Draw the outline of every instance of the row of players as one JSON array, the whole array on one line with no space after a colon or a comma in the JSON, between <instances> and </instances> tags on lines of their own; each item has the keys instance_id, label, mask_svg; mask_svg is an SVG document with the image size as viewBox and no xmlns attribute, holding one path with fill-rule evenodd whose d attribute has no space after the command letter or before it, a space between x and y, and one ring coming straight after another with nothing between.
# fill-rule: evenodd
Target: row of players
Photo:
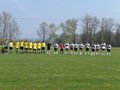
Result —
<instances>
[{"instance_id":1,"label":"row of players","mask_svg":"<svg viewBox=\"0 0 120 90\"><path fill-rule=\"evenodd\" d=\"M105 43L100 44L102 45L98 44L91 44L91 45L87 42L85 45L81 43L79 44L75 43L75 44L72 43L68 44L70 43L60 44L60 45L56 43L53 45L52 46L50 42L49 42L46 44L45 42L39 43L41 42L35 42L33 43L32 41L28 42L20 41L20 42L18 41L14 44L12 41L8 42L7 43L7 39L2 45L4 49L7 49L5 50L9 49L9 52L12 53L15 46L16 53L45 53L50 54L51 47L55 48L54 49L54 54L58 54L58 50L60 47L60 54L74 54L74 55L78 54L82 55L83 54L83 50L85 47L85 55L98 55L102 54L100 55L105 55L105 51L107 55L111 55L110 50L111 52L111 46L110 44L106 45Z\"/></svg>"},{"instance_id":2,"label":"row of players","mask_svg":"<svg viewBox=\"0 0 120 90\"><path fill-rule=\"evenodd\" d=\"M81 56L83 54L83 50L85 47L85 55L88 55L86 54L91 55L100 55L100 49L101 51L101 55L105 55L105 51L107 55L111 55L111 45L110 44L106 45L105 43L100 44L102 45L98 44L91 44L91 45L87 42L85 45L81 43L80 44L74 43L76 44L70 43L72 44L67 43L62 46L65 48L65 54L74 54L75 55L79 53ZM59 46L57 43L56 43L54 46L54 48L56 51ZM91 48L91 52L90 54L90 50ZM61 49L61 46L60 47Z\"/></svg>"}]
</instances>

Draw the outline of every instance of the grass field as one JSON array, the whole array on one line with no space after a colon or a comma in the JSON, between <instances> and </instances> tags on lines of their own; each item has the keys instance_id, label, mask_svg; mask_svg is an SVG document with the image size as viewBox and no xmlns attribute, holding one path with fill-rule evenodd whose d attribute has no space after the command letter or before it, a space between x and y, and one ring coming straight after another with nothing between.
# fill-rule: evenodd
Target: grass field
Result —
<instances>
[{"instance_id":1,"label":"grass field","mask_svg":"<svg viewBox=\"0 0 120 90\"><path fill-rule=\"evenodd\" d=\"M0 90L120 90L120 49L116 49L112 51L112 55L110 56L69 56L71 55L63 56L58 55L56 56L52 55L48 56L49 55L14 55L16 54L10 55L0 55Z\"/></svg>"}]
</instances>

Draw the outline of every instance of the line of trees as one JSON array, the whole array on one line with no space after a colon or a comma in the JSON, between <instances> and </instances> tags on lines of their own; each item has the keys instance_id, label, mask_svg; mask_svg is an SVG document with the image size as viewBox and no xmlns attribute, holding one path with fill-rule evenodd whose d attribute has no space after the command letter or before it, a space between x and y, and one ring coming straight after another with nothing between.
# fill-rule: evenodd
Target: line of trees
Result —
<instances>
[{"instance_id":1,"label":"line of trees","mask_svg":"<svg viewBox=\"0 0 120 90\"><path fill-rule=\"evenodd\" d=\"M17 23L13 17L7 12L3 11L4 12L0 13L0 38L5 39L14 40L20 35L20 31Z\"/></svg>"},{"instance_id":2,"label":"line of trees","mask_svg":"<svg viewBox=\"0 0 120 90\"><path fill-rule=\"evenodd\" d=\"M38 36L39 36L39 39L43 41L48 41L61 43L70 42L80 42L87 43L85 42L94 43L101 43L106 42L104 43L111 44L113 46L120 47L120 24L115 22L112 18L105 18L99 19L99 18L88 15L85 15L85 16L79 19L73 18L74 19L69 19L63 22L62 22L58 25L54 23L49 24L46 22L42 22L39 26L38 30L36 31ZM4 12L0 13L0 39L7 39L14 40L20 35L20 31L17 23L13 17L7 12L3 11Z\"/></svg>"},{"instance_id":3,"label":"line of trees","mask_svg":"<svg viewBox=\"0 0 120 90\"><path fill-rule=\"evenodd\" d=\"M57 26L57 25L53 23L51 24L45 23L47 22L42 22L40 25L38 31L37 29L37 34L41 40L46 41L46 40L48 41L61 43L61 42L65 43L66 42L80 42L87 43L85 42L94 43L102 43L104 42L108 44L112 44L114 46L119 47L120 45L120 24L115 22L112 18L105 18L99 19L99 18L88 15L87 15L79 19L69 19L64 22L60 23L61 24Z\"/></svg>"}]
</instances>

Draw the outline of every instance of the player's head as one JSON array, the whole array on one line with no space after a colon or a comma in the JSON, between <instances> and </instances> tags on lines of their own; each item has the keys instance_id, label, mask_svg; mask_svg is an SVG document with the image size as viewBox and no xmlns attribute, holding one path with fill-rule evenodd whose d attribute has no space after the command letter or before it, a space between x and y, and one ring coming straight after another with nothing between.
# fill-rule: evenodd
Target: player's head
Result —
<instances>
[{"instance_id":1,"label":"player's head","mask_svg":"<svg viewBox=\"0 0 120 90\"><path fill-rule=\"evenodd\" d=\"M36 42L38 43L40 41L37 40Z\"/></svg>"},{"instance_id":2,"label":"player's head","mask_svg":"<svg viewBox=\"0 0 120 90\"><path fill-rule=\"evenodd\" d=\"M7 42L7 39L4 41Z\"/></svg>"}]
</instances>

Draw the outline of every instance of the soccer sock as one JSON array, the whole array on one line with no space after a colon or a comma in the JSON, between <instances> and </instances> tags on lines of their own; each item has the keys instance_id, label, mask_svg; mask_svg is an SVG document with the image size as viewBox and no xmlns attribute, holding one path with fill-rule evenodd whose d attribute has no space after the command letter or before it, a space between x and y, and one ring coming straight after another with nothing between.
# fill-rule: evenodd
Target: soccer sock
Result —
<instances>
[{"instance_id":1,"label":"soccer sock","mask_svg":"<svg viewBox=\"0 0 120 90\"><path fill-rule=\"evenodd\" d=\"M108 52L106 54L108 57Z\"/></svg>"},{"instance_id":2,"label":"soccer sock","mask_svg":"<svg viewBox=\"0 0 120 90\"><path fill-rule=\"evenodd\" d=\"M88 56L90 54L88 51Z\"/></svg>"},{"instance_id":3,"label":"soccer sock","mask_svg":"<svg viewBox=\"0 0 120 90\"><path fill-rule=\"evenodd\" d=\"M69 52L66 53L69 54Z\"/></svg>"},{"instance_id":4,"label":"soccer sock","mask_svg":"<svg viewBox=\"0 0 120 90\"><path fill-rule=\"evenodd\" d=\"M76 52L76 55L78 55L78 52Z\"/></svg>"},{"instance_id":5,"label":"soccer sock","mask_svg":"<svg viewBox=\"0 0 120 90\"><path fill-rule=\"evenodd\" d=\"M65 56L67 53L68 52L65 52Z\"/></svg>"},{"instance_id":6,"label":"soccer sock","mask_svg":"<svg viewBox=\"0 0 120 90\"><path fill-rule=\"evenodd\" d=\"M111 55L110 51L109 54L110 55Z\"/></svg>"},{"instance_id":7,"label":"soccer sock","mask_svg":"<svg viewBox=\"0 0 120 90\"><path fill-rule=\"evenodd\" d=\"M81 52L78 53L81 55Z\"/></svg>"},{"instance_id":8,"label":"soccer sock","mask_svg":"<svg viewBox=\"0 0 120 90\"><path fill-rule=\"evenodd\" d=\"M65 53L68 55L68 52Z\"/></svg>"},{"instance_id":9,"label":"soccer sock","mask_svg":"<svg viewBox=\"0 0 120 90\"><path fill-rule=\"evenodd\" d=\"M75 51L74 54L75 56Z\"/></svg>"},{"instance_id":10,"label":"soccer sock","mask_svg":"<svg viewBox=\"0 0 120 90\"><path fill-rule=\"evenodd\" d=\"M100 53L97 54L100 55Z\"/></svg>"},{"instance_id":11,"label":"soccer sock","mask_svg":"<svg viewBox=\"0 0 120 90\"><path fill-rule=\"evenodd\" d=\"M91 57L93 54L93 52L91 52Z\"/></svg>"},{"instance_id":12,"label":"soccer sock","mask_svg":"<svg viewBox=\"0 0 120 90\"><path fill-rule=\"evenodd\" d=\"M102 55L104 56L105 54L103 51Z\"/></svg>"},{"instance_id":13,"label":"soccer sock","mask_svg":"<svg viewBox=\"0 0 120 90\"><path fill-rule=\"evenodd\" d=\"M97 51L96 54L97 55L98 55Z\"/></svg>"},{"instance_id":14,"label":"soccer sock","mask_svg":"<svg viewBox=\"0 0 120 90\"><path fill-rule=\"evenodd\" d=\"M80 55L82 55L82 52L80 52Z\"/></svg>"}]
</instances>

